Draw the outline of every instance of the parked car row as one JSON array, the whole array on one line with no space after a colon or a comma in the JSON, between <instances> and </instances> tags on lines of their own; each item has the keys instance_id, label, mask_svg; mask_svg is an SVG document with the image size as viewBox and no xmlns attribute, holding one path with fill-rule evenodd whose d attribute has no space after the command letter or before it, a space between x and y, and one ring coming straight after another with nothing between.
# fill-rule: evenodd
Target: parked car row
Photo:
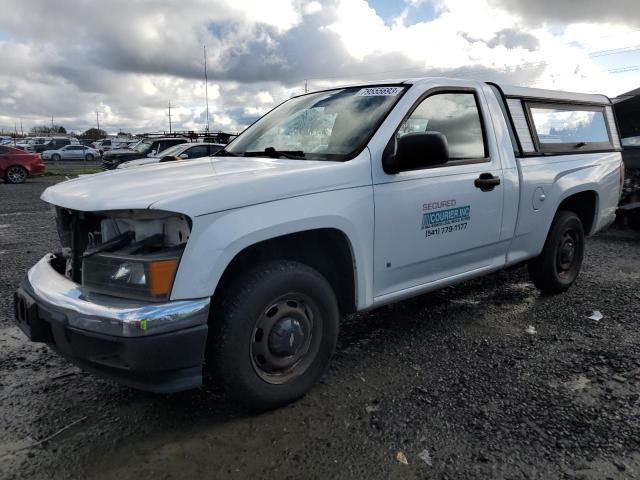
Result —
<instances>
[{"instance_id":1,"label":"parked car row","mask_svg":"<svg viewBox=\"0 0 640 480\"><path fill-rule=\"evenodd\" d=\"M57 150L68 145L79 145L79 141L75 138L59 137L54 137L52 138L36 139L36 141L30 142L32 141L27 142L23 149L28 152L37 153L41 153L48 150Z\"/></svg>"},{"instance_id":2,"label":"parked car row","mask_svg":"<svg viewBox=\"0 0 640 480\"><path fill-rule=\"evenodd\" d=\"M224 144L205 142L191 142L185 137L171 137L153 138L131 141L116 141L109 139L89 144L86 140L81 142L76 139L63 137L35 137L17 144L12 138L0 138L0 175L7 183L23 183L28 177L44 174L45 170L43 160L51 161L76 160L93 161L101 157L104 170L135 167L164 162L186 160L205 157L214 155L224 148Z\"/></svg>"}]
</instances>

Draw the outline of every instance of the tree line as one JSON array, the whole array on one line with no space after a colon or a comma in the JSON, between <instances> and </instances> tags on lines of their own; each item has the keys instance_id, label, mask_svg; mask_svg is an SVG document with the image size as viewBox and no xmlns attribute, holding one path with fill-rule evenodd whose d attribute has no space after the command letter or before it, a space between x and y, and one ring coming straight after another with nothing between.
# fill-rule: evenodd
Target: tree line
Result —
<instances>
[{"instance_id":1,"label":"tree line","mask_svg":"<svg viewBox=\"0 0 640 480\"><path fill-rule=\"evenodd\" d=\"M82 133L76 134L74 131L68 132L64 126L55 124L51 126L40 125L42 126L34 126L29 132L29 136L49 136L53 135L68 134L72 136L77 136L77 138L95 140L104 138L108 136L108 134L105 130L96 128L90 128ZM119 132L118 135L126 136L130 134L125 132Z\"/></svg>"}]
</instances>

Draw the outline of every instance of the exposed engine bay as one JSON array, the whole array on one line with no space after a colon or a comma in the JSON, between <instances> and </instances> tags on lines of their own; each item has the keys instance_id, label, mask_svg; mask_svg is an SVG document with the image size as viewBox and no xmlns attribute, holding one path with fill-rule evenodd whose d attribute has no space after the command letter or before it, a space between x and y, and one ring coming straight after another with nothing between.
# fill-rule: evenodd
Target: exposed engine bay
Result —
<instances>
[{"instance_id":1,"label":"exposed engine bay","mask_svg":"<svg viewBox=\"0 0 640 480\"><path fill-rule=\"evenodd\" d=\"M191 232L191 223L187 216L170 212L149 210L125 210L98 212L80 212L57 207L56 212L57 226L63 250L54 263L54 268L72 280L98 292L110 294L117 290L118 295L132 298L149 297L149 292L140 289L153 290L151 296L167 298L180 257ZM158 287L158 278L162 278L162 287Z\"/></svg>"}]
</instances>

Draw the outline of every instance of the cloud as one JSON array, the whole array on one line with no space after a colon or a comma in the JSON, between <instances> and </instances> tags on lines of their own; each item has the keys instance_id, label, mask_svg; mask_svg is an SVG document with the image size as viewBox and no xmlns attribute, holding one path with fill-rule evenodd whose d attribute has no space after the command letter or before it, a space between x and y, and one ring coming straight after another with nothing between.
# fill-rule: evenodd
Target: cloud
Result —
<instances>
[{"instance_id":1,"label":"cloud","mask_svg":"<svg viewBox=\"0 0 640 480\"><path fill-rule=\"evenodd\" d=\"M171 100L173 128L200 129L206 124L202 45L207 45L211 128L238 131L277 104L304 91L305 80L310 89L324 88L344 82L430 75L444 75L584 91L608 89L603 92L612 95L635 87L632 76L610 75L590 52L640 41L640 36L631 38L631 28L601 23L609 14L595 15L603 9L590 0L579 4L580 15L569 18L568 2L527 2L515 0L408 0L399 3L397 17L385 22L365 0L270 0L181 0L179 7L168 0L114 0L90 3L84 0L7 0L0 18L0 57L8 68L0 69L0 128L9 129L22 119L26 127L53 121L78 131L95 125L95 110L99 110L102 125L109 130L150 131L168 128L167 104ZM636 1L628 3L625 16L640 18ZM595 23L577 24L575 17ZM623 42L617 35L623 32L628 35Z\"/></svg>"},{"instance_id":2,"label":"cloud","mask_svg":"<svg viewBox=\"0 0 640 480\"><path fill-rule=\"evenodd\" d=\"M497 32L493 38L488 43L489 47L494 48L500 45L505 47L508 49L523 48L530 51L536 51L539 47L539 40L533 35L512 28L508 28Z\"/></svg>"},{"instance_id":3,"label":"cloud","mask_svg":"<svg viewBox=\"0 0 640 480\"><path fill-rule=\"evenodd\" d=\"M608 2L600 0L490 0L493 5L517 14L533 22L553 24L562 24L588 22L599 23L607 22L634 25L640 25L640 3L636 0L618 0L614 2Z\"/></svg>"}]
</instances>

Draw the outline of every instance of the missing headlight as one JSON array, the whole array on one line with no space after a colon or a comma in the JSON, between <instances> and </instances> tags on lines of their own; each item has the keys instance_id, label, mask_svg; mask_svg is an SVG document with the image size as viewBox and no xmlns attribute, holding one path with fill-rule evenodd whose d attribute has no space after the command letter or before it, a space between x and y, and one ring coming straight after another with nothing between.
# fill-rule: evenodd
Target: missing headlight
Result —
<instances>
[{"instance_id":1,"label":"missing headlight","mask_svg":"<svg viewBox=\"0 0 640 480\"><path fill-rule=\"evenodd\" d=\"M180 258L190 234L191 222L189 218L172 212L149 210L128 210L97 212L82 212L58 209L57 220L61 241L70 253L66 257L66 273L74 281L83 284L88 290L121 297L159 301L168 300Z\"/></svg>"}]
</instances>

